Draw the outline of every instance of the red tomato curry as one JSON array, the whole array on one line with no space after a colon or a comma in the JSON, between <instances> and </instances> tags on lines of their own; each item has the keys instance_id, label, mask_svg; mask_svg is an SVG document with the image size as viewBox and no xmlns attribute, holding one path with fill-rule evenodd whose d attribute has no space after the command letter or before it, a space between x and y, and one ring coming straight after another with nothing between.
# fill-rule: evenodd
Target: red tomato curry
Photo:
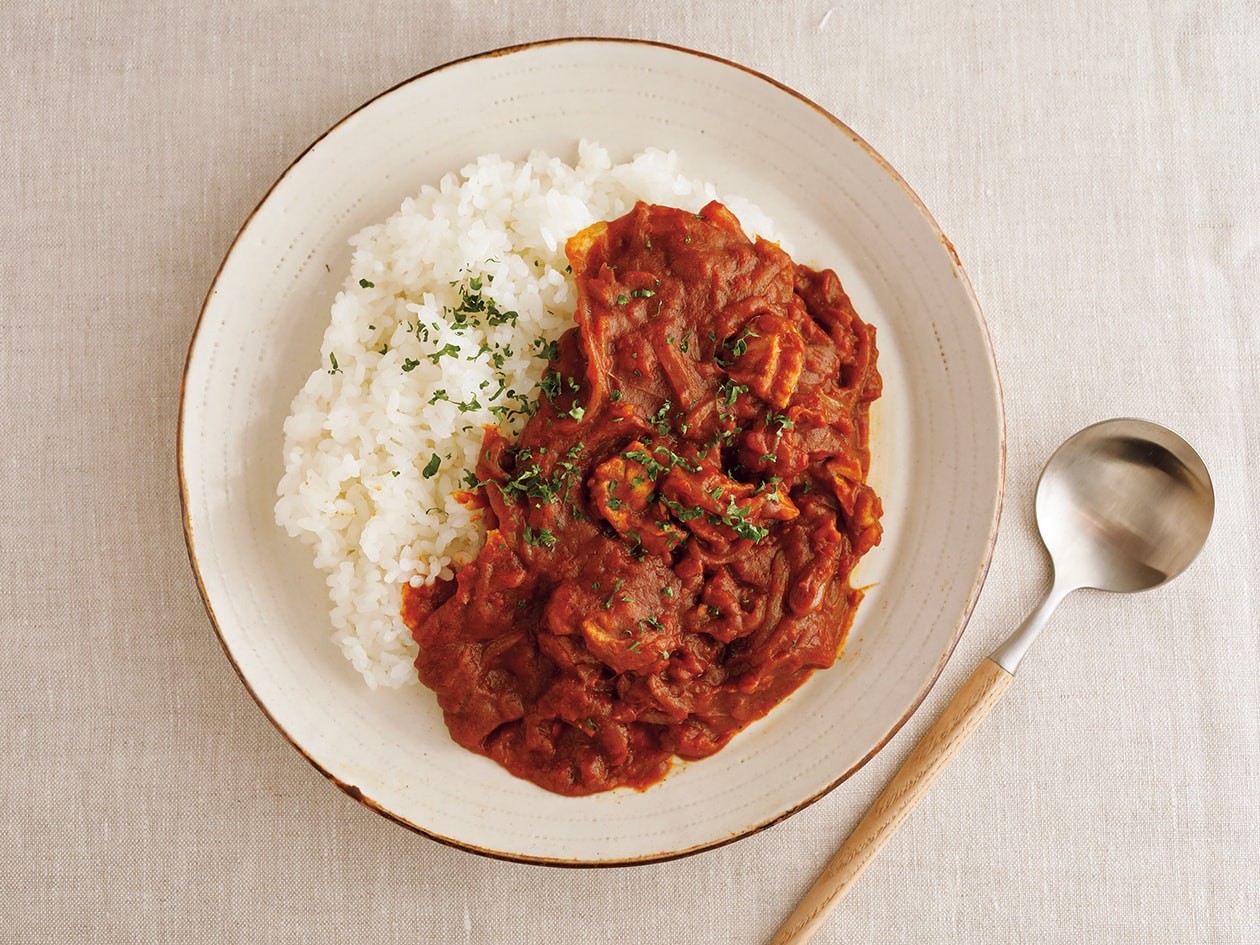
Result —
<instances>
[{"instance_id":1,"label":"red tomato curry","mask_svg":"<svg viewBox=\"0 0 1260 945\"><path fill-rule=\"evenodd\" d=\"M541 386L537 409L514 444L488 428L477 468L490 529L478 558L443 585L404 590L404 617L420 647L418 678L435 692L454 740L551 791L576 796L623 786L643 788L664 777L673 756L692 760L712 754L838 656L862 593L848 583L853 565L881 538L881 502L868 484L868 405L881 391L873 329L858 318L835 273L798 266L775 244L747 239L730 211L713 202L699 214L641 203L619 220L579 232L566 246L579 294L575 326L560 339Z\"/></svg>"}]
</instances>

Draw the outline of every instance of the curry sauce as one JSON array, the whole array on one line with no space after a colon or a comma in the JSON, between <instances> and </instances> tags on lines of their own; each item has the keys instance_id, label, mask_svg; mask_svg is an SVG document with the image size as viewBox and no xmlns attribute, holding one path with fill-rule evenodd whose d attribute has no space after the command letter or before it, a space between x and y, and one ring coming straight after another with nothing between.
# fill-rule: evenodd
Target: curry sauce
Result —
<instances>
[{"instance_id":1,"label":"curry sauce","mask_svg":"<svg viewBox=\"0 0 1260 945\"><path fill-rule=\"evenodd\" d=\"M713 753L792 692L814 671L836 661L862 595L848 580L858 559L881 540L881 502L868 483L868 409L881 392L874 330L857 316L835 273L798 266L775 243L748 240L731 212L713 202L698 214L643 203L615 222L596 224L573 237L566 247L578 292L576 326L560 338L541 384L535 412L514 444L492 427L485 435L470 501L484 503L489 532L480 554L450 582L403 590L403 616L420 648L418 678L436 693L449 730L459 744L552 791L575 796L626 786L643 788L664 777L673 756L694 760Z\"/></svg>"}]
</instances>

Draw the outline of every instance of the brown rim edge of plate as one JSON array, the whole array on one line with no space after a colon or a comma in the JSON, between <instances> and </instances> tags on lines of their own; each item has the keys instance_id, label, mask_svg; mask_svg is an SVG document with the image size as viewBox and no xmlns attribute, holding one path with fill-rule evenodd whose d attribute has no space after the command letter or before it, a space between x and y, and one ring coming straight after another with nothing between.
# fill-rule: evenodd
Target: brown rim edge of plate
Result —
<instances>
[{"instance_id":1,"label":"brown rim edge of plate","mask_svg":"<svg viewBox=\"0 0 1260 945\"><path fill-rule=\"evenodd\" d=\"M844 122L798 91L756 70L720 56L669 43L631 38L574 36L516 44L448 61L404 80L368 99L316 137L279 175L245 219L220 262L201 305L187 351L181 382L176 441L176 456L185 544L200 596L225 655L244 687L271 724L315 769L348 796L378 814L432 840L455 848L502 861L567 868L609 868L667 862L721 847L777 825L822 798L866 765L900 730L921 705L941 675L973 613L991 564L1005 497L1006 449L1005 405L989 328L978 300L956 250L922 200L897 171L874 148ZM902 716L866 754L824 788L781 814L722 839L705 842L681 851L604 861L587 861L540 857L485 849L441 835L413 823L369 798L355 785L342 781L316 761L280 724L246 678L228 646L206 590L196 556L189 513L188 485L183 462L183 449L188 372L206 312L225 267L242 235L276 188L317 144L355 115L387 95L439 71L482 59L496 58L545 46L591 42L655 47L694 56L728 66L766 82L813 109L862 148L909 197L936 234L949 255L980 326L987 347L997 398L999 432L998 489L985 552L950 642L925 683Z\"/></svg>"}]
</instances>

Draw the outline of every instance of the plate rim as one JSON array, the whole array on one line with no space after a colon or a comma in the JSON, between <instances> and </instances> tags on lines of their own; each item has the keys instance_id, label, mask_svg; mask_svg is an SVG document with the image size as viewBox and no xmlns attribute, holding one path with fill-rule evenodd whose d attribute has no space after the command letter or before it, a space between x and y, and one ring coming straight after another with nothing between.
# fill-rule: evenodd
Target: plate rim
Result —
<instances>
[{"instance_id":1,"label":"plate rim","mask_svg":"<svg viewBox=\"0 0 1260 945\"><path fill-rule=\"evenodd\" d=\"M956 249L920 197L899 173L875 148L843 121L799 91L758 70L722 56L668 42L616 36L568 36L512 44L446 61L409 77L368 98L320 133L277 176L242 222L225 251L204 295L189 341L182 370L176 434L176 460L185 548L201 600L229 664L264 717L299 754L340 791L370 810L414 832L450 847L505 862L579 869L612 868L668 862L727 845L773 827L820 800L859 771L897 735L934 688L971 619L991 566L1005 502L1007 454L1005 400L987 319ZM920 691L892 727L863 756L816 793L769 819L721 838L670 852L604 860L584 860L511 853L483 848L469 842L448 837L414 823L370 798L358 787L340 779L318 762L279 722L242 671L227 642L202 577L193 538L188 480L184 462L185 429L189 373L207 313L222 274L250 225L276 189L318 144L363 110L400 89L436 73L474 61L492 59L546 47L579 43L606 43L612 45L645 46L708 60L765 82L805 104L857 144L908 197L947 251L982 335L992 376L998 433L997 493L982 559L949 642Z\"/></svg>"}]
</instances>

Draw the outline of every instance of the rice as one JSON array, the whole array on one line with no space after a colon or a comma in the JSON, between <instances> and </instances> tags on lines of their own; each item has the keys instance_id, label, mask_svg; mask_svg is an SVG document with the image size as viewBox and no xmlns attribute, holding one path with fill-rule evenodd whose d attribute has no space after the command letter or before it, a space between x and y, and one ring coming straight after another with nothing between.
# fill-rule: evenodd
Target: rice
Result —
<instances>
[{"instance_id":1,"label":"rice","mask_svg":"<svg viewBox=\"0 0 1260 945\"><path fill-rule=\"evenodd\" d=\"M546 347L571 326L576 299L563 249L567 238L595 221L619 218L639 200L695 210L720 198L750 233L776 239L770 221L754 206L734 195L719 195L714 185L682 174L676 154L650 148L622 165L594 142L580 142L575 166L538 151L519 164L488 154L407 199L392 217L355 235L350 271L332 306L319 363L294 400L284 427L284 474L277 489L276 522L313 549L314 565L327 576L333 642L372 688L412 684L417 650L400 616L401 585L451 578L457 568L475 557L486 533L479 514L456 498L477 458L485 425L499 425L511 437L524 425L526 407L546 366Z\"/></svg>"}]
</instances>

